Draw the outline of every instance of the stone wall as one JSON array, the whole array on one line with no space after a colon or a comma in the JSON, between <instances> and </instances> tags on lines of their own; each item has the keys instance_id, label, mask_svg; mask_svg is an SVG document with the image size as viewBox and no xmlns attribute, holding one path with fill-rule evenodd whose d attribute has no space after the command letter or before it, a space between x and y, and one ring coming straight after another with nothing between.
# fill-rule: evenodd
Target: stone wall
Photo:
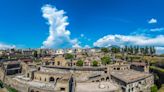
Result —
<instances>
[{"instance_id":1,"label":"stone wall","mask_svg":"<svg viewBox=\"0 0 164 92\"><path fill-rule=\"evenodd\" d=\"M55 92L57 91L46 89L44 89L44 90L40 88L34 87L30 87L28 92Z\"/></svg>"},{"instance_id":2,"label":"stone wall","mask_svg":"<svg viewBox=\"0 0 164 92\"><path fill-rule=\"evenodd\" d=\"M20 82L10 77L5 77L5 79L4 83L7 84L7 85L17 89L19 92L28 92L29 87L30 86L25 83Z\"/></svg>"},{"instance_id":3,"label":"stone wall","mask_svg":"<svg viewBox=\"0 0 164 92\"><path fill-rule=\"evenodd\" d=\"M113 82L116 82L119 86L120 84L121 89L122 87L123 92L141 92L139 91L146 92L150 92L150 88L154 83L154 79L153 75L139 80L137 81L135 81L131 83L126 83L121 80L111 76Z\"/></svg>"},{"instance_id":4,"label":"stone wall","mask_svg":"<svg viewBox=\"0 0 164 92\"><path fill-rule=\"evenodd\" d=\"M0 80L3 81L5 76L5 72L1 66L0 68Z\"/></svg>"}]
</instances>

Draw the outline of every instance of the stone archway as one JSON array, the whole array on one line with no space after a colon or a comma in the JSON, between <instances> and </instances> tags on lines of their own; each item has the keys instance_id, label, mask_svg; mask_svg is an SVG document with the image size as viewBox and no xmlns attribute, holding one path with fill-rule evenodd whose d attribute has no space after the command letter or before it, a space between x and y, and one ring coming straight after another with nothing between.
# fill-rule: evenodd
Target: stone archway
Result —
<instances>
[{"instance_id":1,"label":"stone archway","mask_svg":"<svg viewBox=\"0 0 164 92\"><path fill-rule=\"evenodd\" d=\"M33 88L30 92L34 92Z\"/></svg>"},{"instance_id":2,"label":"stone archway","mask_svg":"<svg viewBox=\"0 0 164 92\"><path fill-rule=\"evenodd\" d=\"M59 79L60 78L56 78L56 83Z\"/></svg>"},{"instance_id":3,"label":"stone archway","mask_svg":"<svg viewBox=\"0 0 164 92\"><path fill-rule=\"evenodd\" d=\"M30 74L28 72L27 75L28 79L30 76Z\"/></svg>"},{"instance_id":4,"label":"stone archway","mask_svg":"<svg viewBox=\"0 0 164 92\"><path fill-rule=\"evenodd\" d=\"M106 81L109 81L109 77L106 77Z\"/></svg>"},{"instance_id":5,"label":"stone archway","mask_svg":"<svg viewBox=\"0 0 164 92\"><path fill-rule=\"evenodd\" d=\"M101 77L101 81L104 81L106 79L102 78Z\"/></svg>"},{"instance_id":6,"label":"stone archway","mask_svg":"<svg viewBox=\"0 0 164 92\"><path fill-rule=\"evenodd\" d=\"M55 65L55 62L52 62L52 65Z\"/></svg>"},{"instance_id":7,"label":"stone archway","mask_svg":"<svg viewBox=\"0 0 164 92\"><path fill-rule=\"evenodd\" d=\"M54 77L50 77L49 80L49 82L55 82L55 81Z\"/></svg>"},{"instance_id":8,"label":"stone archway","mask_svg":"<svg viewBox=\"0 0 164 92\"><path fill-rule=\"evenodd\" d=\"M40 69L42 68L38 67L38 71L40 71Z\"/></svg>"},{"instance_id":9,"label":"stone archway","mask_svg":"<svg viewBox=\"0 0 164 92\"><path fill-rule=\"evenodd\" d=\"M58 67L60 65L60 61L58 61L57 63Z\"/></svg>"},{"instance_id":10,"label":"stone archway","mask_svg":"<svg viewBox=\"0 0 164 92\"><path fill-rule=\"evenodd\" d=\"M49 65L49 62L47 61L46 60L45 65Z\"/></svg>"}]
</instances>

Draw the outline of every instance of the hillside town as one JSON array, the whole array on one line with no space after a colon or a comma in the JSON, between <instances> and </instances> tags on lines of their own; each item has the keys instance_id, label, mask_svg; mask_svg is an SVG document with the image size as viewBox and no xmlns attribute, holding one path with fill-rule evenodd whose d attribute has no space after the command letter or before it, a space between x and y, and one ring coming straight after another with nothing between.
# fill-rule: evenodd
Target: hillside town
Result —
<instances>
[{"instance_id":1,"label":"hillside town","mask_svg":"<svg viewBox=\"0 0 164 92\"><path fill-rule=\"evenodd\" d=\"M7 90L14 90L9 92L153 92L154 88L158 87L162 87L162 84L156 84L157 82L156 76L159 74L155 72L155 63L155 58L160 57L155 55L155 50L153 47L137 48L130 46L131 47L119 48L115 46L107 48L87 48L83 49L79 48L73 49L55 49L57 50L49 49L16 49L0 50L0 57L1 62L0 67L0 78L1 82L0 85L1 87L0 92L8 92ZM162 76L158 76L159 80ZM157 60L160 61L160 59Z\"/></svg>"}]
</instances>

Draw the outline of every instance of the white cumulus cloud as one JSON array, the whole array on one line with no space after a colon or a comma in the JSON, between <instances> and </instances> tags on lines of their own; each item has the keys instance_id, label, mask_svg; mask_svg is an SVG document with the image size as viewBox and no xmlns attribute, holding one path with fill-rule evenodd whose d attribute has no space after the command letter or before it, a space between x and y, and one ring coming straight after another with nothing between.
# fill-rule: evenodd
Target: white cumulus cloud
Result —
<instances>
[{"instance_id":1,"label":"white cumulus cloud","mask_svg":"<svg viewBox=\"0 0 164 92\"><path fill-rule=\"evenodd\" d=\"M84 34L80 34L80 37L84 37Z\"/></svg>"},{"instance_id":2,"label":"white cumulus cloud","mask_svg":"<svg viewBox=\"0 0 164 92\"><path fill-rule=\"evenodd\" d=\"M9 49L16 48L16 46L14 45L9 45L1 43L0 44L0 49Z\"/></svg>"},{"instance_id":3,"label":"white cumulus cloud","mask_svg":"<svg viewBox=\"0 0 164 92\"><path fill-rule=\"evenodd\" d=\"M74 44L73 47L74 48L80 48L82 47L78 44Z\"/></svg>"},{"instance_id":4,"label":"white cumulus cloud","mask_svg":"<svg viewBox=\"0 0 164 92\"><path fill-rule=\"evenodd\" d=\"M164 54L164 46L162 47L155 47L157 53L160 54Z\"/></svg>"},{"instance_id":5,"label":"white cumulus cloud","mask_svg":"<svg viewBox=\"0 0 164 92\"><path fill-rule=\"evenodd\" d=\"M164 35L159 35L155 37L149 37L145 36L141 35L143 36L135 35L137 36L133 35L106 35L108 36L104 36L104 37L99 39L95 42L94 43L93 45L99 47L105 47L113 45L119 45L117 46L126 45L138 45L143 46L147 45L152 46L160 46L158 47L164 46Z\"/></svg>"},{"instance_id":6,"label":"white cumulus cloud","mask_svg":"<svg viewBox=\"0 0 164 92\"><path fill-rule=\"evenodd\" d=\"M49 30L49 35L45 41L44 40L42 48L62 48L71 47L75 47L79 46L80 48L79 43L80 42L76 39L71 39L70 36L71 32L65 28L70 24L67 21L68 17L64 15L66 14L65 13L64 10L58 10L57 8L50 5L46 5L41 8L43 15L44 18L48 20Z\"/></svg>"},{"instance_id":7,"label":"white cumulus cloud","mask_svg":"<svg viewBox=\"0 0 164 92\"><path fill-rule=\"evenodd\" d=\"M162 28L158 28L150 29L151 32L159 32L164 31L164 30L163 26Z\"/></svg>"},{"instance_id":8,"label":"white cumulus cloud","mask_svg":"<svg viewBox=\"0 0 164 92\"><path fill-rule=\"evenodd\" d=\"M157 19L153 18L151 18L148 22L149 24L153 24L157 23Z\"/></svg>"},{"instance_id":9,"label":"white cumulus cloud","mask_svg":"<svg viewBox=\"0 0 164 92\"><path fill-rule=\"evenodd\" d=\"M85 49L92 48L88 45L85 45L84 48L87 48Z\"/></svg>"}]
</instances>

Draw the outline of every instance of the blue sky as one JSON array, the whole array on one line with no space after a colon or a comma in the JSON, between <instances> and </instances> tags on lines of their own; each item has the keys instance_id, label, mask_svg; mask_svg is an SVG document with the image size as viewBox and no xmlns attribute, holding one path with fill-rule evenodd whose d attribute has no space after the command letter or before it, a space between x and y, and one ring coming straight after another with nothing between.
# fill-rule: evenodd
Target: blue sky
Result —
<instances>
[{"instance_id":1,"label":"blue sky","mask_svg":"<svg viewBox=\"0 0 164 92\"><path fill-rule=\"evenodd\" d=\"M90 46L90 47L95 46L123 45L127 44L131 45L152 45L160 48L160 49L164 47L164 42L159 43L159 39L164 39L163 35L164 33L164 1L162 0L0 0L0 43L0 47L3 47L3 45L10 45L15 46L19 48L38 48L43 47L54 48L67 47L66 42L68 45L69 43L68 47L75 46L85 47ZM44 13L42 7L54 9L58 9L53 12L56 12L63 10L65 12L61 15L64 17L69 17L64 21L69 23L69 25L65 25L64 29L65 31L69 30L70 34L66 34L61 36L54 36L54 39L50 39L53 44L48 43L48 38L50 35L50 28L55 29L54 25L50 25L48 17L43 17ZM140 42L137 40L130 40L132 39L138 39L143 42ZM56 17L53 16L55 22ZM59 42L60 38L63 40ZM59 43L61 45L55 45Z\"/></svg>"}]
</instances>

